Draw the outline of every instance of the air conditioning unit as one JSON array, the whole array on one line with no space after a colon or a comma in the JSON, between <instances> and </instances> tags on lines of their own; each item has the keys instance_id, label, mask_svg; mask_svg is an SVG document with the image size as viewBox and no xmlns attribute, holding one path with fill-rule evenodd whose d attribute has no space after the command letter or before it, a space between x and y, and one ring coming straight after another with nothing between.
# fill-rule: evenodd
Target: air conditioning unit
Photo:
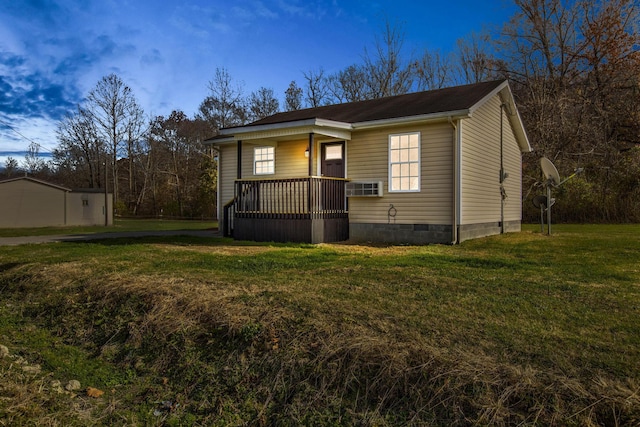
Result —
<instances>
[{"instance_id":1,"label":"air conditioning unit","mask_svg":"<svg viewBox=\"0 0 640 427\"><path fill-rule=\"evenodd\" d=\"M383 197L383 181L370 181L368 182L346 182L346 197Z\"/></svg>"}]
</instances>

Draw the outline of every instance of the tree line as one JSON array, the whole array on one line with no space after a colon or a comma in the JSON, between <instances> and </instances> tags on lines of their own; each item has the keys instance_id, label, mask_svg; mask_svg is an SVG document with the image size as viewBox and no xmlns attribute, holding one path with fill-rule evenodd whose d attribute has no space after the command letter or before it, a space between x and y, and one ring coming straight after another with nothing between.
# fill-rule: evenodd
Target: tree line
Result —
<instances>
[{"instance_id":1,"label":"tree line","mask_svg":"<svg viewBox=\"0 0 640 427\"><path fill-rule=\"evenodd\" d=\"M543 190L539 159L543 156L553 160L563 177L570 176L577 167L585 171L556 190L555 219L564 222L640 221L640 42L638 28L640 6L637 0L514 0L517 12L500 28L472 34L458 41L455 51L448 53L427 49L408 55L402 25L386 23L372 47L365 49L359 61L331 74L320 68L303 72L300 84L293 79L279 101L272 88L262 87L246 96L242 83L235 81L225 67L216 69L197 113L191 118L181 111L148 119L128 86L115 74L102 78L88 95L86 101L59 123L57 134L58 143L50 165L38 160L37 147L31 147L24 167L34 174L47 174L69 187L109 188L114 194L118 214L205 217L215 216L216 155L203 141L225 127L242 125L282 111L391 96L411 92L504 78L509 80L534 152L524 156L523 173L524 220L536 221L539 214L530 201ZM14 163L6 169L15 170Z\"/></svg>"}]
</instances>

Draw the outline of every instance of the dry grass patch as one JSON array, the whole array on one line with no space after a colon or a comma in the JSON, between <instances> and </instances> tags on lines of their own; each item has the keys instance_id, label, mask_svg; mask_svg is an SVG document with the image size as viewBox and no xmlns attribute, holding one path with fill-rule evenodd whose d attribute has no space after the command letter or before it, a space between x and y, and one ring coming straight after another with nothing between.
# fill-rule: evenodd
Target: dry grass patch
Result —
<instances>
[{"instance_id":1,"label":"dry grass patch","mask_svg":"<svg viewBox=\"0 0 640 427\"><path fill-rule=\"evenodd\" d=\"M7 268L0 268L0 287L6 300L29 320L94 356L127 373L112 398L119 402L115 409L100 411L100 423L109 424L125 418L143 424L239 425L249 423L276 425L514 425L632 425L640 422L638 362L640 356L638 323L640 292L633 254L640 250L638 237L609 242L606 235L593 234L544 237L531 232L467 242L460 246L395 247L352 245L242 245L219 240L151 239L145 243L63 244L52 252L47 244L33 254L39 261L19 265L20 253L4 253ZM598 248L625 247L592 254L584 245ZM172 402L171 411L159 408L156 402ZM547 254L550 246L558 255L551 261Z\"/></svg>"}]
</instances>

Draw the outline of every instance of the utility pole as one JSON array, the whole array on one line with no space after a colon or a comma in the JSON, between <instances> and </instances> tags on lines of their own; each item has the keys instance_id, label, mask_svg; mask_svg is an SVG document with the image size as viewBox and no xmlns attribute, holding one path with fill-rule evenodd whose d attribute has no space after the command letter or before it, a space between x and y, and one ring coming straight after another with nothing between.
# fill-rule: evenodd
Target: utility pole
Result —
<instances>
[{"instance_id":1,"label":"utility pole","mask_svg":"<svg viewBox=\"0 0 640 427\"><path fill-rule=\"evenodd\" d=\"M108 218L109 214L108 203L108 166L106 160L104 164L105 168L105 173L104 194L104 204L105 222L105 226L109 226Z\"/></svg>"}]
</instances>

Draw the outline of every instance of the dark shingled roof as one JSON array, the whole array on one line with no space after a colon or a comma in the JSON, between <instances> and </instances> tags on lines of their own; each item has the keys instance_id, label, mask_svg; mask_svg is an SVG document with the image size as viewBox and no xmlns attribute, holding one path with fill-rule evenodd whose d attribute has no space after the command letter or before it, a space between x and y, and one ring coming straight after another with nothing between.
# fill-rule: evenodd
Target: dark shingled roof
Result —
<instances>
[{"instance_id":1,"label":"dark shingled roof","mask_svg":"<svg viewBox=\"0 0 640 427\"><path fill-rule=\"evenodd\" d=\"M493 81L401 95L371 100L325 106L279 113L259 120L245 126L253 126L274 124L312 119L323 119L347 123L355 123L414 116L469 109L503 83L504 80Z\"/></svg>"}]
</instances>

